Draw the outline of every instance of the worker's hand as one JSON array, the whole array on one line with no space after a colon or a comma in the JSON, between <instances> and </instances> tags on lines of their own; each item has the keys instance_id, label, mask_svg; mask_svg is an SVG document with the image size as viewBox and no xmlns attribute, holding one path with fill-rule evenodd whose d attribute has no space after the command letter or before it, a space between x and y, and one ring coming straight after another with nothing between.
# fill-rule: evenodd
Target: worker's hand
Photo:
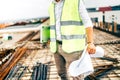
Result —
<instances>
[{"instance_id":1,"label":"worker's hand","mask_svg":"<svg viewBox=\"0 0 120 80\"><path fill-rule=\"evenodd\" d=\"M87 47L87 50L89 54L95 54L96 50L96 48L94 44L93 43L89 43Z\"/></svg>"}]
</instances>

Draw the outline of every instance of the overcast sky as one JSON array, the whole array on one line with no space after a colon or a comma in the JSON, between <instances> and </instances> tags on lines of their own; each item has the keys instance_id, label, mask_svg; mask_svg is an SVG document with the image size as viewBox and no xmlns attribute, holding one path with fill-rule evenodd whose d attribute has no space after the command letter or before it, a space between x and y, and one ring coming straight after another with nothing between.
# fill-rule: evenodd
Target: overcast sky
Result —
<instances>
[{"instance_id":1,"label":"overcast sky","mask_svg":"<svg viewBox=\"0 0 120 80\"><path fill-rule=\"evenodd\" d=\"M25 19L41 17L48 16L48 7L50 3L50 0L0 0L0 22L8 21L10 20Z\"/></svg>"},{"instance_id":2,"label":"overcast sky","mask_svg":"<svg viewBox=\"0 0 120 80\"><path fill-rule=\"evenodd\" d=\"M21 19L25 19L34 18L48 16L48 7L51 1L52 0L0 0L0 23L3 22L11 20ZM87 8L90 7L106 6L107 4L107 6L110 5L120 4L120 0L84 0L85 4Z\"/></svg>"}]
</instances>

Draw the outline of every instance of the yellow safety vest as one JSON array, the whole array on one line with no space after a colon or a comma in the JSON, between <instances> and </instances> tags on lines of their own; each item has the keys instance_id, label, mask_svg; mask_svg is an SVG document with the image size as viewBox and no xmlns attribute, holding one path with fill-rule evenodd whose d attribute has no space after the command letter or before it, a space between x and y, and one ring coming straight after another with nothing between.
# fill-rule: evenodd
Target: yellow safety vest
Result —
<instances>
[{"instance_id":1,"label":"yellow safety vest","mask_svg":"<svg viewBox=\"0 0 120 80\"><path fill-rule=\"evenodd\" d=\"M79 12L79 1L81 0L64 0L64 4L62 10L62 14L60 22L61 26L60 31L61 29L62 44L62 48L66 53L70 53L83 50L85 46L85 27L83 25ZM55 22L56 22L55 17L55 5L56 4L52 3L49 8L50 18L50 40L51 40L50 44L50 48L51 52L55 53L57 50L56 36L56 32L55 29L56 31Z\"/></svg>"}]
</instances>

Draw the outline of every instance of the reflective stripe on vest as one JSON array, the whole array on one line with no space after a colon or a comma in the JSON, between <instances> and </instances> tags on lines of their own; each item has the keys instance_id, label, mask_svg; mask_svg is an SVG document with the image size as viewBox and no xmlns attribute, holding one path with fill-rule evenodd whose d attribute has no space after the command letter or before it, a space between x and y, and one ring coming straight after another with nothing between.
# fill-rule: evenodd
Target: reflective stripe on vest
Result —
<instances>
[{"instance_id":1,"label":"reflective stripe on vest","mask_svg":"<svg viewBox=\"0 0 120 80\"><path fill-rule=\"evenodd\" d=\"M61 21L61 26L70 25L79 25L77 26L83 25L83 23L79 21Z\"/></svg>"},{"instance_id":2,"label":"reflective stripe on vest","mask_svg":"<svg viewBox=\"0 0 120 80\"><path fill-rule=\"evenodd\" d=\"M62 39L68 40L73 39L84 39L85 37L85 35L62 35Z\"/></svg>"}]
</instances>

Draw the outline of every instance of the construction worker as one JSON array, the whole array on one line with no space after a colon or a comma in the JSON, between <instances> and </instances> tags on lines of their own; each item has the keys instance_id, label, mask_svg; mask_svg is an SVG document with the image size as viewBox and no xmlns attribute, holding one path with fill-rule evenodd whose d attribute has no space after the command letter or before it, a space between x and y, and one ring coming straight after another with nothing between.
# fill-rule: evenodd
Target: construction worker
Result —
<instances>
[{"instance_id":1,"label":"construction worker","mask_svg":"<svg viewBox=\"0 0 120 80\"><path fill-rule=\"evenodd\" d=\"M93 43L93 26L91 21L89 17L86 9L82 1L83 0L53 0L49 7L50 21L50 49L53 54L54 52L54 56L58 73L59 77L60 75L61 80L69 80L68 76L68 72L67 69L72 61L74 61L80 58L81 55L83 50L84 50L86 44L86 40L88 45L87 50L89 54L91 54L95 53L95 47ZM73 77L73 80L82 80L82 79L81 75L77 77ZM87 37L87 41L86 39Z\"/></svg>"}]
</instances>

